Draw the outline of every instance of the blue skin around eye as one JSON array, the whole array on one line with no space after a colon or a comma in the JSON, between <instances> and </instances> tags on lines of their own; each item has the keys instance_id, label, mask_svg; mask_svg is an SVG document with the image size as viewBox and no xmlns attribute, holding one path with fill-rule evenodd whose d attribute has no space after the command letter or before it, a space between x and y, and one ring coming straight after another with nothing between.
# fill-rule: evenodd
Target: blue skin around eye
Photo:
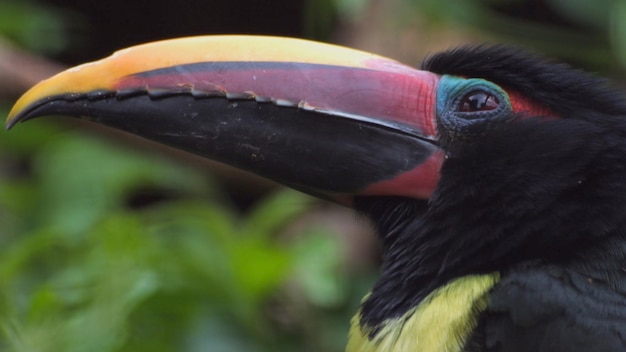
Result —
<instances>
[{"instance_id":1,"label":"blue skin around eye","mask_svg":"<svg viewBox=\"0 0 626 352\"><path fill-rule=\"evenodd\" d=\"M483 90L492 93L497 96L502 108L511 110L510 100L508 94L501 88L497 85L487 80L475 78L464 78L456 76L444 75L440 79L437 91L437 115L439 116L444 112L454 107L469 92L477 90Z\"/></svg>"}]
</instances>

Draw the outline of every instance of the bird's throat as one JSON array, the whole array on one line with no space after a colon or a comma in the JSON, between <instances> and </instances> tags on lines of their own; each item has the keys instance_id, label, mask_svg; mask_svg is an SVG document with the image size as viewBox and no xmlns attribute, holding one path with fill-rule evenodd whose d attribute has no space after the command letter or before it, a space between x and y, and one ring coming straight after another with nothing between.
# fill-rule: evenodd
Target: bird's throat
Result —
<instances>
[{"instance_id":1,"label":"bird's throat","mask_svg":"<svg viewBox=\"0 0 626 352\"><path fill-rule=\"evenodd\" d=\"M362 320L360 312L353 318L346 352L406 352L418 350L424 352L461 352L468 338L478 322L478 316L487 307L489 291L499 281L500 275L496 273L482 275L469 275L454 280L429 294L419 305L409 310L402 316L384 321L380 329L372 336L370 329L361 325Z\"/></svg>"}]
</instances>

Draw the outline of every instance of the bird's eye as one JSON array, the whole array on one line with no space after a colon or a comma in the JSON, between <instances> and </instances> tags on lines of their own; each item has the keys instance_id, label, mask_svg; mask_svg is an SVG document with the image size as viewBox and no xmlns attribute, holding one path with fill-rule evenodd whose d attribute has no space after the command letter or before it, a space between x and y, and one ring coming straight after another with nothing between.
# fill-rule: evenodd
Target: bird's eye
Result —
<instances>
[{"instance_id":1,"label":"bird's eye","mask_svg":"<svg viewBox=\"0 0 626 352\"><path fill-rule=\"evenodd\" d=\"M485 91L480 90L476 91L472 91L463 97L459 106L459 112L472 112L491 111L497 109L500 103L497 97L494 95Z\"/></svg>"}]
</instances>

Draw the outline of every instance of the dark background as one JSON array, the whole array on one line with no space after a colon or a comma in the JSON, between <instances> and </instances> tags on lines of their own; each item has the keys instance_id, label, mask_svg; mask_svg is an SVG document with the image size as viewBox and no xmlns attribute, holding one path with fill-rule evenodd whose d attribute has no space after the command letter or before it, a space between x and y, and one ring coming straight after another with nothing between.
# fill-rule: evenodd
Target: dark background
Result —
<instances>
[{"instance_id":1,"label":"dark background","mask_svg":"<svg viewBox=\"0 0 626 352\"><path fill-rule=\"evenodd\" d=\"M271 35L294 36L303 36L303 21L306 5L304 1L296 0L276 0L200 1L196 0L178 1L114 0L104 1L49 0L45 3L77 13L83 18L85 32L80 34L83 44L88 50L65 52L60 58L68 62L79 62L108 55L116 49L159 39L204 34L250 34L259 33Z\"/></svg>"}]
</instances>

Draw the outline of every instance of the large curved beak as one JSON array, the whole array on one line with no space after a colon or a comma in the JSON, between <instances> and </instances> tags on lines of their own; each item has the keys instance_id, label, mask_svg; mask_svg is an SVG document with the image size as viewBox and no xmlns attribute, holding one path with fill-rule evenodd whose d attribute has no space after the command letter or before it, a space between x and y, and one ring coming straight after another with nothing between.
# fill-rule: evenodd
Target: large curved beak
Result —
<instances>
[{"instance_id":1,"label":"large curved beak","mask_svg":"<svg viewBox=\"0 0 626 352\"><path fill-rule=\"evenodd\" d=\"M297 39L247 36L205 36L162 41L125 49L105 59L70 69L40 83L24 94L14 106L7 120L7 128L38 116L63 115L85 118L247 170L309 193L337 199L354 195L384 195L427 198L436 186L441 159L435 136L435 93L439 77L432 73L416 70L386 58L350 49Z\"/></svg>"}]
</instances>

